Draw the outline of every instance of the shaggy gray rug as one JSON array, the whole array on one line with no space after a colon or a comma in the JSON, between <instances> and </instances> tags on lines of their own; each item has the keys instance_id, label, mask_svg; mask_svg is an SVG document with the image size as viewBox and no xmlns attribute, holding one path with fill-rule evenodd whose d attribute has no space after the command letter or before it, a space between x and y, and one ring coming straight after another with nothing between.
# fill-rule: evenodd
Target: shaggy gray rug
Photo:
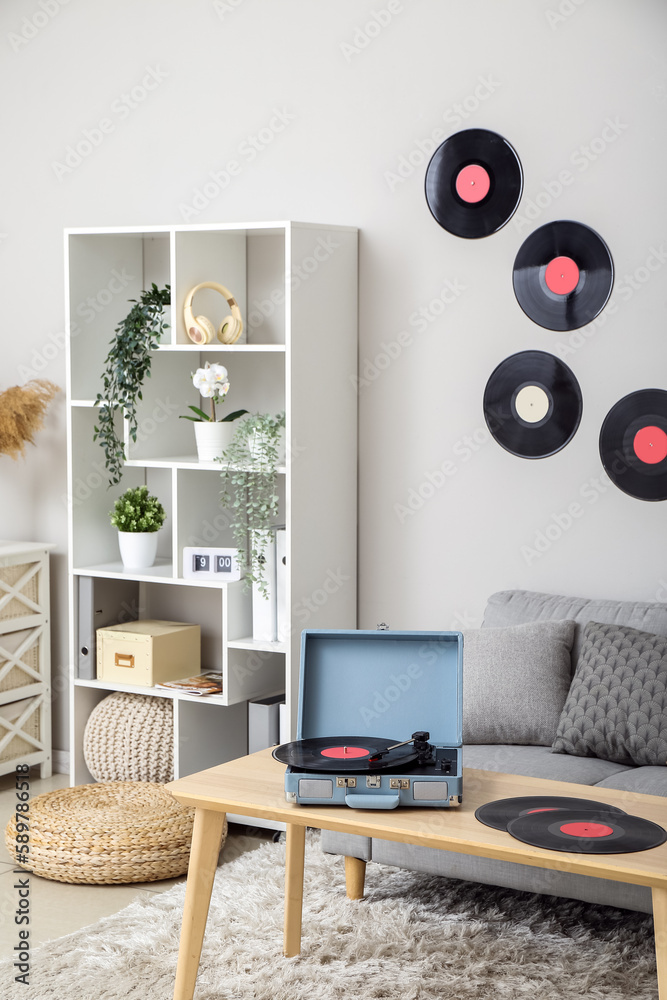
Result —
<instances>
[{"instance_id":1,"label":"shaggy gray rug","mask_svg":"<svg viewBox=\"0 0 667 1000\"><path fill-rule=\"evenodd\" d=\"M218 869L194 1000L474 1000L657 1000L651 917L633 913L492 888L368 865L366 899L356 903L345 898L343 859L321 854L315 835L307 844L302 956L292 960L282 957L284 845L268 842ZM40 1000L172 1000L184 891L183 884L147 900L141 900L84 931L44 944L33 956L30 986L15 984L8 964L0 968L0 997Z\"/></svg>"}]
</instances>

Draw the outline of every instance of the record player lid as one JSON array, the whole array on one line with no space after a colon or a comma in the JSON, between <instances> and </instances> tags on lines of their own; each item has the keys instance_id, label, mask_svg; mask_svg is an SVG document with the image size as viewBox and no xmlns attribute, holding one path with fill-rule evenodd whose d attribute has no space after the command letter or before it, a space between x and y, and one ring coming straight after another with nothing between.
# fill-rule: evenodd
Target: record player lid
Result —
<instances>
[{"instance_id":1,"label":"record player lid","mask_svg":"<svg viewBox=\"0 0 667 1000\"><path fill-rule=\"evenodd\" d=\"M324 736L389 737L396 740L409 739L413 731L427 730L432 743L445 746L460 746L462 741L462 656L463 638L461 632L414 631L304 630L302 634L297 736L298 740Z\"/></svg>"}]
</instances>

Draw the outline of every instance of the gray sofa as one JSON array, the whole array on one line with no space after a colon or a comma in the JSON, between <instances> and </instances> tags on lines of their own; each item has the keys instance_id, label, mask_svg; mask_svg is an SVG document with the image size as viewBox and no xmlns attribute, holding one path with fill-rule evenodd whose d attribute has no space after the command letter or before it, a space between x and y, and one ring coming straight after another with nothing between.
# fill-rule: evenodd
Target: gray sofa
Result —
<instances>
[{"instance_id":1,"label":"gray sofa","mask_svg":"<svg viewBox=\"0 0 667 1000\"><path fill-rule=\"evenodd\" d=\"M667 637L667 604L582 599L523 591L503 591L489 597L481 629L495 629L494 638L522 631L511 628L536 622L573 621L566 667L567 673L543 697L551 702L538 725L531 730L530 745L517 745L511 734L502 742L483 742L477 737L484 732L483 713L474 701L480 681L478 668L473 672L472 689L466 697L466 647L475 654L476 644L489 638L478 630L464 635L464 767L577 783L591 787L591 798L603 799L605 787L665 796L665 826L667 822L667 765L638 766L595 757L552 752L558 721L581 650L584 627L589 621L628 627ZM324 852L435 874L528 891L606 904L650 913L652 909L650 888L453 853L323 830L321 844ZM508 675L498 677L501 698L507 694L506 677L513 675L511 662ZM475 733L465 720L480 715ZM517 720L515 730L525 734L526 726ZM488 718L503 712L494 710L486 713ZM540 705L535 704L535 717L540 716ZM532 692L533 701L542 697Z\"/></svg>"}]
</instances>

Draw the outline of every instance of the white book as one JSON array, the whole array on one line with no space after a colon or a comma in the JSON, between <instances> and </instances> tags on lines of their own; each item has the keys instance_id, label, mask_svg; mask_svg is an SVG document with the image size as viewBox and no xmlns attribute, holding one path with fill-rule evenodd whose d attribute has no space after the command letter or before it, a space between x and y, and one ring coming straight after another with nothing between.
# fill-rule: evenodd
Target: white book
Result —
<instances>
[{"instance_id":1,"label":"white book","mask_svg":"<svg viewBox=\"0 0 667 1000\"><path fill-rule=\"evenodd\" d=\"M259 586L253 582L252 589L252 603L253 639L259 641L275 641L277 632L276 589L276 554L275 531L271 529L261 534L268 535L263 553L263 575L265 583L266 597L260 590Z\"/></svg>"},{"instance_id":2,"label":"white book","mask_svg":"<svg viewBox=\"0 0 667 1000\"><path fill-rule=\"evenodd\" d=\"M278 527L276 531L276 591L277 613L277 639L282 642L287 640L289 632L289 621L287 595L287 539L285 527Z\"/></svg>"}]
</instances>

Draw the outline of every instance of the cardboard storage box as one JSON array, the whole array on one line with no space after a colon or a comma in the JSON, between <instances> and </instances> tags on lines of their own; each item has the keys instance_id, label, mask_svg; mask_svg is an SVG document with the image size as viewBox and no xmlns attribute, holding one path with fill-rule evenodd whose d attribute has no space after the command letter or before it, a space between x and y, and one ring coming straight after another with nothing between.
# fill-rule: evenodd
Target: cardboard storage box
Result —
<instances>
[{"instance_id":1,"label":"cardboard storage box","mask_svg":"<svg viewBox=\"0 0 667 1000\"><path fill-rule=\"evenodd\" d=\"M201 649L200 626L186 623L151 620L143 620L97 629L97 677L102 680L147 686L198 674L201 668Z\"/></svg>"}]
</instances>

